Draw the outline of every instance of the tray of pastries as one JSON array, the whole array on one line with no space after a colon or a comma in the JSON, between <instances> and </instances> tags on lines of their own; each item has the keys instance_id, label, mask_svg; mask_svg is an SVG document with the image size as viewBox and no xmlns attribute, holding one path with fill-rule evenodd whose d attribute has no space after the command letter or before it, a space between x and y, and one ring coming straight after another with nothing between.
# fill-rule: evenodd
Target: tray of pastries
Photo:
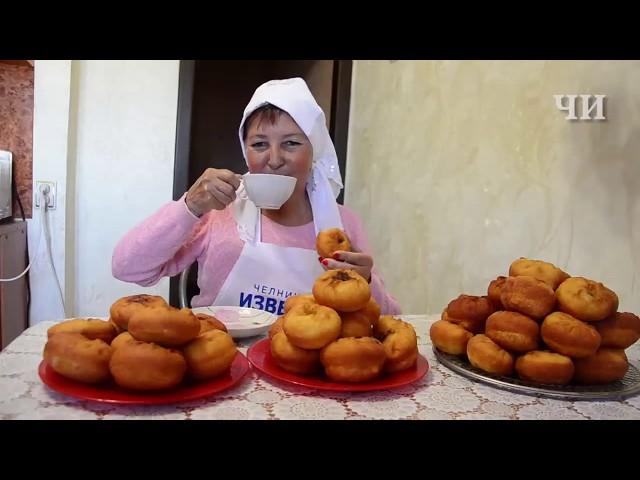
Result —
<instances>
[{"instance_id":1,"label":"tray of pastries","mask_svg":"<svg viewBox=\"0 0 640 480\"><path fill-rule=\"evenodd\" d=\"M640 319L635 313L618 311L619 299L616 293L601 283L584 277L573 277L552 264L541 260L519 258L510 265L507 276L499 276L489 284L486 295L481 296L462 294L450 302L443 311L441 319L431 326L430 335L436 357L448 368L471 379L514 392L568 399L617 399L640 393L640 371L628 361L625 351L640 338Z\"/></svg>"}]
</instances>

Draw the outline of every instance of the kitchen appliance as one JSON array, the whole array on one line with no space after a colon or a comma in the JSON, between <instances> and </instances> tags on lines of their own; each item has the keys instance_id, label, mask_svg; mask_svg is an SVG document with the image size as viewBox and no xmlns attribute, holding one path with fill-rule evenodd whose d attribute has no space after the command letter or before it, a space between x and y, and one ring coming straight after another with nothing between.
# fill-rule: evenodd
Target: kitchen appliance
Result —
<instances>
[{"instance_id":1,"label":"kitchen appliance","mask_svg":"<svg viewBox=\"0 0 640 480\"><path fill-rule=\"evenodd\" d=\"M0 150L0 220L7 218L12 217L12 153L8 151Z\"/></svg>"}]
</instances>

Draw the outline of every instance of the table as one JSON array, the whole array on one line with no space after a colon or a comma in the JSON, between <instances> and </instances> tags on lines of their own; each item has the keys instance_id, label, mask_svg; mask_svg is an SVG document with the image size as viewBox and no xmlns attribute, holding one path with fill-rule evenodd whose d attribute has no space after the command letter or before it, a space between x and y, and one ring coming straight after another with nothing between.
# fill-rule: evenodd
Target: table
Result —
<instances>
[{"instance_id":1,"label":"table","mask_svg":"<svg viewBox=\"0 0 640 480\"><path fill-rule=\"evenodd\" d=\"M197 401L173 405L144 407L111 405L73 399L50 390L40 380L37 372L46 338L46 330L55 322L43 322L25 331L0 353L0 419L266 419L341 419L356 420L379 419L587 419L640 419L640 395L620 401L567 401L516 394L471 381L451 371L439 364L434 355L428 333L430 326L440 315L406 315L401 317L415 326L419 337L419 351L428 358L431 369L422 380L399 389L378 392L360 393L320 392L287 384L250 372L241 383L217 396ZM636 367L640 366L640 345L636 344L626 351L629 359ZM239 349L244 353L257 338L239 340Z\"/></svg>"}]
</instances>

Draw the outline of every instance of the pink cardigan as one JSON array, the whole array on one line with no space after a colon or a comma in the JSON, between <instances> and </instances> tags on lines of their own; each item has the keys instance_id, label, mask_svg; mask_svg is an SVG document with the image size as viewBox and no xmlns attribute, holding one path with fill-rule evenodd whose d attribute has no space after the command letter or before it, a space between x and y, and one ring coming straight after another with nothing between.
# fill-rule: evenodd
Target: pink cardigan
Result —
<instances>
[{"instance_id":1,"label":"pink cardigan","mask_svg":"<svg viewBox=\"0 0 640 480\"><path fill-rule=\"evenodd\" d=\"M197 219L187 208L183 198L170 202L125 235L116 246L112 260L112 272L114 277L123 281L132 282L145 287L156 284L162 277L176 275L198 260L198 284L201 293L194 297L191 302L193 307L211 305L239 257L244 243L239 237L234 220L229 208L221 211L213 210ZM262 240L266 243L315 250L315 233L313 223L292 227L282 226L262 216ZM370 245L361 223L354 213L344 206L339 206L344 229L352 242L360 252L370 253ZM396 300L386 292L383 280L374 266L370 282L373 296L380 306L383 314L400 314L401 310Z\"/></svg>"}]
</instances>

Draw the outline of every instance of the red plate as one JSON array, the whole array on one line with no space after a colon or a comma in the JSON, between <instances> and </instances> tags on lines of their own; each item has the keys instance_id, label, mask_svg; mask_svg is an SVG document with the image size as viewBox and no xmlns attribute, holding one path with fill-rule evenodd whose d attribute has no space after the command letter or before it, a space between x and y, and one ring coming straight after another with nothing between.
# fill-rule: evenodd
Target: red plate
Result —
<instances>
[{"instance_id":1,"label":"red plate","mask_svg":"<svg viewBox=\"0 0 640 480\"><path fill-rule=\"evenodd\" d=\"M303 376L285 371L278 366L271 355L270 346L270 339L266 338L253 344L248 351L248 358L254 368L270 376L285 382L320 390L354 392L392 389L412 383L420 379L428 372L429 366L428 361L422 355L418 355L416 366L410 369L387 375L370 382L353 384L332 382L325 376Z\"/></svg>"},{"instance_id":2,"label":"red plate","mask_svg":"<svg viewBox=\"0 0 640 480\"><path fill-rule=\"evenodd\" d=\"M39 366L39 375L42 381L49 387L58 392L72 397L99 402L118 404L132 404L143 405L176 403L203 398L228 389L238 383L250 369L249 363L244 355L238 352L232 364L228 375L203 382L191 384L185 384L176 389L164 392L145 393L133 392L119 388L114 382L97 386L81 383L65 378L54 371L46 362L42 361Z\"/></svg>"}]
</instances>

